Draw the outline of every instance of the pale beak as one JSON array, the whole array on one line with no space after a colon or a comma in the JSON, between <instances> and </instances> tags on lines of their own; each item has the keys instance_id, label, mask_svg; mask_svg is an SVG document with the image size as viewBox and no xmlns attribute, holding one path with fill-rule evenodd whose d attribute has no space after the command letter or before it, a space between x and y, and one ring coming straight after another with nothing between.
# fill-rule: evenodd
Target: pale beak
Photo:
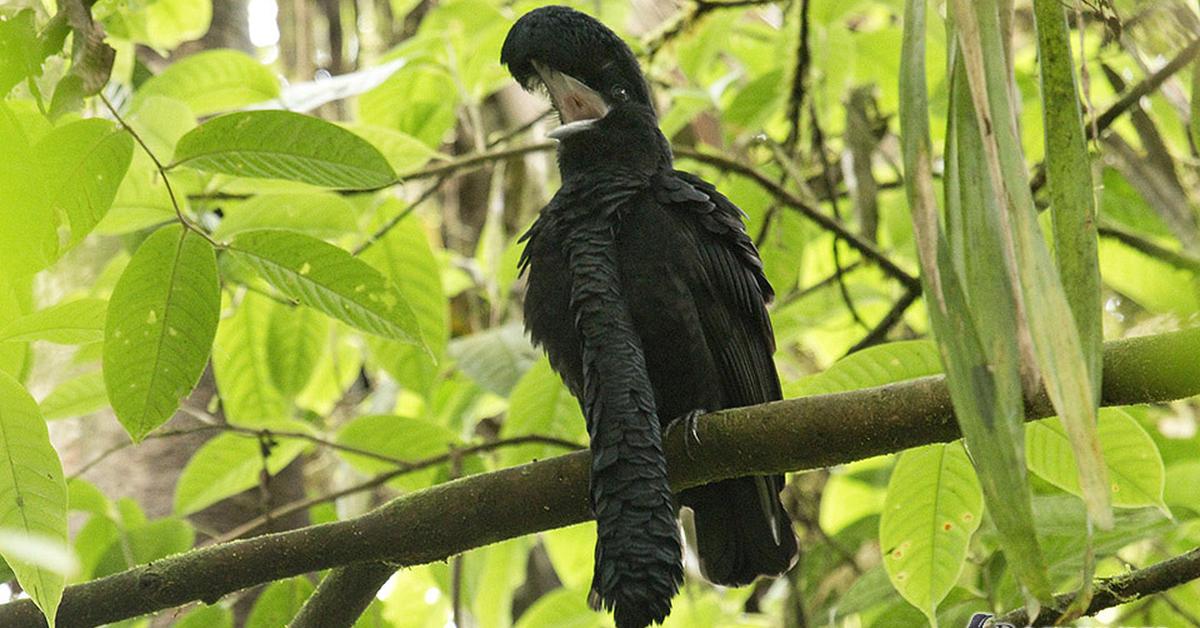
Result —
<instances>
[{"instance_id":1,"label":"pale beak","mask_svg":"<svg viewBox=\"0 0 1200 628\"><path fill-rule=\"evenodd\" d=\"M559 140L592 127L595 122L607 115L610 108L600 95L585 84L571 76L548 67L537 61L531 61L547 91L554 107L558 112L563 124L549 133L549 137Z\"/></svg>"}]
</instances>

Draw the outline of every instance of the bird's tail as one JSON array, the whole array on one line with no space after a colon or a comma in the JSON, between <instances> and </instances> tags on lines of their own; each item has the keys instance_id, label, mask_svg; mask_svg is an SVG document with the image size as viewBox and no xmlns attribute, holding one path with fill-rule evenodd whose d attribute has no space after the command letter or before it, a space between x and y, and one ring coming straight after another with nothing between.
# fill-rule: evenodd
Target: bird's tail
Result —
<instances>
[{"instance_id":1,"label":"bird's tail","mask_svg":"<svg viewBox=\"0 0 1200 628\"><path fill-rule=\"evenodd\" d=\"M595 609L604 608L613 611L618 628L639 628L662 621L670 611L672 599L682 581L681 544L673 499L667 480L658 422L653 420L638 425L615 425L598 422L592 431L592 450L591 497L596 516L598 537L595 552L595 568L589 603Z\"/></svg>"},{"instance_id":2,"label":"bird's tail","mask_svg":"<svg viewBox=\"0 0 1200 628\"><path fill-rule=\"evenodd\" d=\"M583 382L582 403L588 424L592 455L590 498L597 525L595 568L589 604L613 611L618 628L641 628L664 619L671 609L671 601L682 580L682 550L673 496L670 489L654 395L646 369L644 353L620 288L620 275L614 253L612 225L600 216L588 216L589 221L576 227L567 243L573 276L571 307L582 342Z\"/></svg>"},{"instance_id":3,"label":"bird's tail","mask_svg":"<svg viewBox=\"0 0 1200 628\"><path fill-rule=\"evenodd\" d=\"M693 510L697 552L702 573L712 583L728 586L742 586L761 576L776 576L785 572L796 562L797 546L790 520L780 501L781 476L757 476L731 479L686 490L681 495L682 503Z\"/></svg>"}]
</instances>

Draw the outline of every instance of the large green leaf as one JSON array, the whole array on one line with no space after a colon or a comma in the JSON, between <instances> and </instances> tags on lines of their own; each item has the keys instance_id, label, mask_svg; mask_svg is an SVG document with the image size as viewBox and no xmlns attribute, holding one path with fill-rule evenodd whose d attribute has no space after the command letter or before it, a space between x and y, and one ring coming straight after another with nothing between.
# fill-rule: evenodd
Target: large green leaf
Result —
<instances>
[{"instance_id":1,"label":"large green leaf","mask_svg":"<svg viewBox=\"0 0 1200 628\"><path fill-rule=\"evenodd\" d=\"M591 610L587 604L587 589L582 587L577 589L561 588L552 591L538 599L520 618L516 624L516 628L602 628L608 624L602 616Z\"/></svg>"},{"instance_id":2,"label":"large green leaf","mask_svg":"<svg viewBox=\"0 0 1200 628\"><path fill-rule=\"evenodd\" d=\"M1099 414L1098 433L1105 463L1111 483L1112 505L1128 507L1156 506L1168 513L1163 497L1165 481L1164 466L1154 441L1136 419L1122 408L1103 408ZM1027 424L1026 445L1029 468L1040 477L1072 494L1081 495L1078 473L1067 436L1059 420L1052 418Z\"/></svg>"},{"instance_id":3,"label":"large green leaf","mask_svg":"<svg viewBox=\"0 0 1200 628\"><path fill-rule=\"evenodd\" d=\"M300 302L366 332L423 347L416 317L403 297L385 277L369 265L337 247L320 240L296 233L283 231L262 230L240 234L233 242L230 250L239 259L245 261L277 289Z\"/></svg>"},{"instance_id":4,"label":"large green leaf","mask_svg":"<svg viewBox=\"0 0 1200 628\"><path fill-rule=\"evenodd\" d=\"M584 590L589 586L594 569L594 548L596 540L596 526L594 522L586 522L566 527L547 531L541 534L543 545L557 577L567 588Z\"/></svg>"},{"instance_id":5,"label":"large green leaf","mask_svg":"<svg viewBox=\"0 0 1200 628\"><path fill-rule=\"evenodd\" d=\"M185 102L195 115L202 116L238 108L276 98L280 91L279 84L273 72L242 51L221 49L201 52L173 62L162 72L146 81L138 90L136 97L139 103L152 96L165 96Z\"/></svg>"},{"instance_id":6,"label":"large green leaf","mask_svg":"<svg viewBox=\"0 0 1200 628\"><path fill-rule=\"evenodd\" d=\"M47 427L34 400L19 383L7 374L0 372L0 457L8 462L0 465L0 528L7 528L63 546L67 545L67 522L68 494L59 457L50 442ZM0 547L0 553L14 572L21 586L44 612L51 626L65 585L64 574L56 572L23 556Z\"/></svg>"},{"instance_id":7,"label":"large green leaf","mask_svg":"<svg viewBox=\"0 0 1200 628\"><path fill-rule=\"evenodd\" d=\"M267 341L268 327L273 303L269 298L253 292L246 292L233 315L220 322L213 347L213 369L226 419L230 422L242 426L255 427L286 418L290 407L283 395L275 388L271 376Z\"/></svg>"},{"instance_id":8,"label":"large green leaf","mask_svg":"<svg viewBox=\"0 0 1200 628\"><path fill-rule=\"evenodd\" d=\"M41 170L52 175L43 181L54 208L64 216L70 228L70 235L63 249L72 246L84 238L101 220L110 208L131 162L133 141L129 133L105 120L93 118L72 122L55 129L42 138L34 148Z\"/></svg>"},{"instance_id":9,"label":"large green leaf","mask_svg":"<svg viewBox=\"0 0 1200 628\"><path fill-rule=\"evenodd\" d=\"M95 371L68 380L60 384L39 403L41 412L46 420L52 420L85 415L102 409L109 405L102 372Z\"/></svg>"},{"instance_id":10,"label":"large green leaf","mask_svg":"<svg viewBox=\"0 0 1200 628\"><path fill-rule=\"evenodd\" d=\"M314 117L283 111L251 111L224 115L207 121L181 138L176 148L173 166L183 165L205 171L244 177L292 180L330 188L378 188L394 182L396 177L385 157L368 142L341 127Z\"/></svg>"},{"instance_id":11,"label":"large green leaf","mask_svg":"<svg viewBox=\"0 0 1200 628\"><path fill-rule=\"evenodd\" d=\"M42 340L63 344L86 344L102 340L107 302L101 299L81 299L55 305L24 316L0 327L0 341L19 341Z\"/></svg>"},{"instance_id":12,"label":"large green leaf","mask_svg":"<svg viewBox=\"0 0 1200 628\"><path fill-rule=\"evenodd\" d=\"M271 474L276 474L303 452L308 442L292 438L278 438L264 462L261 441L256 438L240 434L228 433L219 435L206 443L195 453L184 468L176 485L174 508L175 514L184 515L195 512L226 498L253 487L260 482L264 468ZM295 420L260 425L264 429L275 429L281 431L307 431L307 425Z\"/></svg>"},{"instance_id":13,"label":"large green leaf","mask_svg":"<svg viewBox=\"0 0 1200 628\"><path fill-rule=\"evenodd\" d=\"M122 522L125 527L116 538L112 539L97 561L92 576L99 577L120 572L137 565L149 563L159 559L191 549L195 540L195 531L187 521L176 518L168 518L151 521L137 520L138 517L125 516Z\"/></svg>"},{"instance_id":14,"label":"large green leaf","mask_svg":"<svg viewBox=\"0 0 1200 628\"><path fill-rule=\"evenodd\" d=\"M967 549L971 536L980 524L983 504L981 488L962 444L936 444L905 451L893 470L880 522L880 547L889 577L896 588L907 601L920 610L936 625L936 608L954 586L965 563Z\"/></svg>"},{"instance_id":15,"label":"large green leaf","mask_svg":"<svg viewBox=\"0 0 1200 628\"><path fill-rule=\"evenodd\" d=\"M135 441L168 420L198 381L208 359L219 317L220 301L215 254L211 246L194 233L175 225L156 230L136 251L114 288L108 307L103 356L103 369L107 391L118 419Z\"/></svg>"}]
</instances>

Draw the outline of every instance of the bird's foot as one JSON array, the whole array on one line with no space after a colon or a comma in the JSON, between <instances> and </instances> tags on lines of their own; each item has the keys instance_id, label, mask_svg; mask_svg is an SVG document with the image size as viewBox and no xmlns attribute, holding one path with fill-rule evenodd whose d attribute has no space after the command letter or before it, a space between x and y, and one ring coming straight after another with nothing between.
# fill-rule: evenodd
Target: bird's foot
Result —
<instances>
[{"instance_id":1,"label":"bird's foot","mask_svg":"<svg viewBox=\"0 0 1200 628\"><path fill-rule=\"evenodd\" d=\"M693 410L682 416L674 420L671 425L671 429L678 425L685 429L684 440L685 453L690 460L695 460L696 458L693 453L692 448L701 444L698 432L698 420L700 416L707 414L707 410L698 408Z\"/></svg>"}]
</instances>

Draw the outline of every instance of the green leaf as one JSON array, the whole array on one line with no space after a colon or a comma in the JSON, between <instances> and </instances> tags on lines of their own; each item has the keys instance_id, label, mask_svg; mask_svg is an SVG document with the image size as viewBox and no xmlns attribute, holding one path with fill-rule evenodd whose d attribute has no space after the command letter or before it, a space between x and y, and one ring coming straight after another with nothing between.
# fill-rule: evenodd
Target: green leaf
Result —
<instances>
[{"instance_id":1,"label":"green leaf","mask_svg":"<svg viewBox=\"0 0 1200 628\"><path fill-rule=\"evenodd\" d=\"M239 426L256 427L288 417L290 406L280 392L274 387L270 371L267 340L268 326L274 304L269 298L253 292L246 292L232 315L220 322L213 347L212 363L223 410L228 421Z\"/></svg>"},{"instance_id":2,"label":"green leaf","mask_svg":"<svg viewBox=\"0 0 1200 628\"><path fill-rule=\"evenodd\" d=\"M455 123L460 91L453 77L440 67L430 64L410 64L399 70L378 87L358 97L358 116L365 123L396 130L416 138L434 149L441 145ZM405 103L404 107L397 107L396 103Z\"/></svg>"},{"instance_id":3,"label":"green leaf","mask_svg":"<svg viewBox=\"0 0 1200 628\"><path fill-rule=\"evenodd\" d=\"M174 512L179 515L187 515L255 486L260 482L264 467L273 475L279 472L304 451L307 445L306 441L292 438L278 438L278 443L270 448L270 453L264 464L261 445L258 438L236 433L221 434L204 444L192 457L184 468L176 485L174 500ZM298 421L285 421L261 425L262 429L275 429L279 431L307 431L307 425Z\"/></svg>"},{"instance_id":4,"label":"green leaf","mask_svg":"<svg viewBox=\"0 0 1200 628\"><path fill-rule=\"evenodd\" d=\"M985 346L994 352L1007 349L1012 337L982 338L972 314L950 242L962 242L956 230L946 235L935 195L929 122L930 113L926 67L926 3L922 0L906 0L901 55L910 61L901 65L900 90L900 115L905 171L905 187L911 212L927 309L938 344L958 421L971 452L1009 562L1018 578L1038 599L1049 599L1052 594L1044 559L1035 534L1021 440L1023 433L1020 383L1014 376L1016 362L1010 358L991 363ZM954 187L957 167L947 168L947 201L958 202Z\"/></svg>"},{"instance_id":5,"label":"green leaf","mask_svg":"<svg viewBox=\"0 0 1200 628\"><path fill-rule=\"evenodd\" d=\"M92 118L73 122L56 128L42 138L34 148L41 170L54 175L43 182L46 187L46 194L57 211L63 214L70 226L70 237L63 247L67 248L79 242L100 222L111 206L132 159L133 140L126 131L105 120Z\"/></svg>"},{"instance_id":6,"label":"green leaf","mask_svg":"<svg viewBox=\"0 0 1200 628\"><path fill-rule=\"evenodd\" d=\"M201 116L236 109L276 98L280 92L279 83L272 71L245 53L236 50L220 49L206 51L187 56L170 64L159 74L146 81L137 91L136 97L138 104L153 96L164 96L176 99L186 104L196 116Z\"/></svg>"},{"instance_id":7,"label":"green leaf","mask_svg":"<svg viewBox=\"0 0 1200 628\"><path fill-rule=\"evenodd\" d=\"M480 626L508 627L512 625L512 608L513 592L526 580L526 568L530 545L529 539L519 537L488 546L481 551L475 551L471 555L481 558L483 563L478 575L471 584L468 593L471 597L471 609Z\"/></svg>"},{"instance_id":8,"label":"green leaf","mask_svg":"<svg viewBox=\"0 0 1200 628\"><path fill-rule=\"evenodd\" d=\"M50 442L47 427L34 400L19 383L7 374L0 372L0 457L8 462L0 466L0 527L66 547L68 542L66 517L68 505L68 495L60 461ZM52 628L65 583L65 577L60 573L29 561L30 556L0 547L0 553L12 569L22 587L45 614Z\"/></svg>"},{"instance_id":9,"label":"green leaf","mask_svg":"<svg viewBox=\"0 0 1200 628\"><path fill-rule=\"evenodd\" d=\"M420 140L406 133L386 127L367 124L346 124L346 128L369 142L383 154L394 171L402 176L423 166L439 153Z\"/></svg>"},{"instance_id":10,"label":"green leaf","mask_svg":"<svg viewBox=\"0 0 1200 628\"><path fill-rule=\"evenodd\" d=\"M1165 470L1154 441L1136 419L1121 408L1103 408L1099 414L1098 432L1104 460L1111 482L1111 498L1114 506L1132 507L1155 506L1168 513L1163 497L1165 481ZM1026 446L1029 468L1040 477L1070 493L1081 496L1078 474L1070 446L1060 421L1053 418L1026 424Z\"/></svg>"},{"instance_id":11,"label":"green leaf","mask_svg":"<svg viewBox=\"0 0 1200 628\"><path fill-rule=\"evenodd\" d=\"M263 230L244 233L235 238L230 249L235 256L249 265L277 289L296 300L363 331L423 347L416 317L399 292L375 269L342 249L314 238L291 232Z\"/></svg>"},{"instance_id":12,"label":"green leaf","mask_svg":"<svg viewBox=\"0 0 1200 628\"><path fill-rule=\"evenodd\" d=\"M137 520L133 517L124 517L122 522L125 528L117 538L112 539L96 564L93 577L100 577L120 572L137 565L147 564L165 557L183 552L192 548L195 540L195 532L189 522L175 518L166 518L148 522L144 520L144 514L137 512Z\"/></svg>"},{"instance_id":13,"label":"green leaf","mask_svg":"<svg viewBox=\"0 0 1200 628\"><path fill-rule=\"evenodd\" d=\"M275 628L288 625L314 590L313 584L303 575L284 580L273 582L262 591L255 603L243 628Z\"/></svg>"},{"instance_id":14,"label":"green leaf","mask_svg":"<svg viewBox=\"0 0 1200 628\"><path fill-rule=\"evenodd\" d=\"M168 420L196 384L208 360L219 317L220 296L214 250L203 238L176 225L157 230L146 239L134 254L114 288L108 307L103 358L103 371L109 398L120 422L135 441Z\"/></svg>"},{"instance_id":15,"label":"green leaf","mask_svg":"<svg viewBox=\"0 0 1200 628\"><path fill-rule=\"evenodd\" d=\"M502 437L507 438L533 434L563 438L583 444L587 442L586 425L578 403L551 367L547 359L541 358L531 366L511 390L508 412L501 431ZM506 466L523 463L561 453L563 449L545 445L532 444L506 448L501 454L502 464Z\"/></svg>"},{"instance_id":16,"label":"green leaf","mask_svg":"<svg viewBox=\"0 0 1200 628\"><path fill-rule=\"evenodd\" d=\"M903 452L892 473L880 523L880 547L890 580L903 597L927 616L935 626L937 606L953 588L965 563L969 540L980 523L983 505L981 488L961 443L926 445Z\"/></svg>"},{"instance_id":17,"label":"green leaf","mask_svg":"<svg viewBox=\"0 0 1200 628\"><path fill-rule=\"evenodd\" d=\"M49 266L58 256L58 241L50 198L45 195L44 181L52 176L40 169L20 124L6 104L0 101L0 163L5 164L0 170L0 207L4 207L4 218L0 223L0 266L7 273L17 275L31 274Z\"/></svg>"},{"instance_id":18,"label":"green leaf","mask_svg":"<svg viewBox=\"0 0 1200 628\"><path fill-rule=\"evenodd\" d=\"M0 528L0 554L7 561L20 561L30 567L66 577L76 574L80 569L79 561L65 541L44 536L31 534L18 529Z\"/></svg>"},{"instance_id":19,"label":"green leaf","mask_svg":"<svg viewBox=\"0 0 1200 628\"><path fill-rule=\"evenodd\" d=\"M1040 69L1045 139L1046 184L1052 213L1056 263L1080 339L1094 394L1099 400L1103 343L1101 293L1096 220L1095 189L1075 76L1075 64L1072 58L1071 35L1065 7L1056 0L1034 0Z\"/></svg>"},{"instance_id":20,"label":"green leaf","mask_svg":"<svg viewBox=\"0 0 1200 628\"><path fill-rule=\"evenodd\" d=\"M235 623L231 611L219 605L199 606L172 624L174 628L233 628Z\"/></svg>"},{"instance_id":21,"label":"green leaf","mask_svg":"<svg viewBox=\"0 0 1200 628\"><path fill-rule=\"evenodd\" d=\"M303 391L313 375L319 360L330 344L330 322L324 315L312 309L303 307L289 307L272 303L267 330L267 352L269 372L274 387L287 396L294 396Z\"/></svg>"},{"instance_id":22,"label":"green leaf","mask_svg":"<svg viewBox=\"0 0 1200 628\"><path fill-rule=\"evenodd\" d=\"M559 588L548 593L540 598L522 615L515 628L602 628L606 625L603 616L591 610L587 604L587 588Z\"/></svg>"},{"instance_id":23,"label":"green leaf","mask_svg":"<svg viewBox=\"0 0 1200 628\"><path fill-rule=\"evenodd\" d=\"M1200 515L1200 497L1195 488L1200 485L1200 460L1193 460L1174 464L1166 471L1163 501L1171 507L1183 507L1191 510L1195 515Z\"/></svg>"},{"instance_id":24,"label":"green leaf","mask_svg":"<svg viewBox=\"0 0 1200 628\"><path fill-rule=\"evenodd\" d=\"M545 549L556 574L565 587L572 589L585 590L589 587L594 568L594 548L596 541L596 526L593 521L543 532L541 536Z\"/></svg>"},{"instance_id":25,"label":"green leaf","mask_svg":"<svg viewBox=\"0 0 1200 628\"><path fill-rule=\"evenodd\" d=\"M506 396L520 378L537 359L540 354L530 343L519 323L511 323L454 339L449 346L448 353L456 361L458 368L483 387L498 394Z\"/></svg>"},{"instance_id":26,"label":"green leaf","mask_svg":"<svg viewBox=\"0 0 1200 628\"><path fill-rule=\"evenodd\" d=\"M942 367L936 344L926 340L893 342L875 346L846 356L819 374L805 378L789 386L787 397L834 393L860 389L942 373Z\"/></svg>"},{"instance_id":27,"label":"green leaf","mask_svg":"<svg viewBox=\"0 0 1200 628\"><path fill-rule=\"evenodd\" d=\"M83 479L76 477L67 482L69 501L69 511L75 511L86 512L102 516L107 516L109 509L109 502L99 488Z\"/></svg>"},{"instance_id":28,"label":"green leaf","mask_svg":"<svg viewBox=\"0 0 1200 628\"><path fill-rule=\"evenodd\" d=\"M341 127L314 117L283 111L251 111L224 115L207 121L181 138L177 146L172 167L182 165L209 172L245 177L292 180L330 188L379 188L393 183L397 178L384 156L368 142Z\"/></svg>"},{"instance_id":29,"label":"green leaf","mask_svg":"<svg viewBox=\"0 0 1200 628\"><path fill-rule=\"evenodd\" d=\"M86 344L102 340L107 301L100 299L82 299L58 304L21 317L0 328L0 341L19 341L42 340L62 344Z\"/></svg>"},{"instance_id":30,"label":"green leaf","mask_svg":"<svg viewBox=\"0 0 1200 628\"><path fill-rule=\"evenodd\" d=\"M109 405L102 371L94 371L61 383L40 402L40 409L45 419L50 420L82 416L101 410Z\"/></svg>"},{"instance_id":31,"label":"green leaf","mask_svg":"<svg viewBox=\"0 0 1200 628\"><path fill-rule=\"evenodd\" d=\"M450 448L462 443L450 429L423 420L389 415L365 415L357 418L344 426L337 435L336 442L341 445L353 447L405 462L414 462L448 453ZM339 450L337 454L363 473L372 474L394 470L396 465L381 459ZM435 466L428 469L406 474L391 482L394 486L407 490L416 490L431 485L439 472L439 467Z\"/></svg>"},{"instance_id":32,"label":"green leaf","mask_svg":"<svg viewBox=\"0 0 1200 628\"><path fill-rule=\"evenodd\" d=\"M387 370L401 385L422 395L427 394L437 374L438 362L444 354L449 335L448 302L443 290L440 265L428 240L424 226L418 216L411 215L398 223L383 237L362 253L361 258L379 270L389 278L412 309L429 353L422 352L419 348L399 345L393 342L375 339L369 339L373 360ZM376 216L377 225L396 214L404 208L399 201L391 199L379 205Z\"/></svg>"},{"instance_id":33,"label":"green leaf","mask_svg":"<svg viewBox=\"0 0 1200 628\"><path fill-rule=\"evenodd\" d=\"M298 192L294 193L273 193L256 195L244 202L230 204L224 207L222 220L213 233L214 238L222 240L247 231L266 229L283 229L300 232L320 238L331 238L357 231L356 212L353 206L341 196L330 192Z\"/></svg>"}]
</instances>

